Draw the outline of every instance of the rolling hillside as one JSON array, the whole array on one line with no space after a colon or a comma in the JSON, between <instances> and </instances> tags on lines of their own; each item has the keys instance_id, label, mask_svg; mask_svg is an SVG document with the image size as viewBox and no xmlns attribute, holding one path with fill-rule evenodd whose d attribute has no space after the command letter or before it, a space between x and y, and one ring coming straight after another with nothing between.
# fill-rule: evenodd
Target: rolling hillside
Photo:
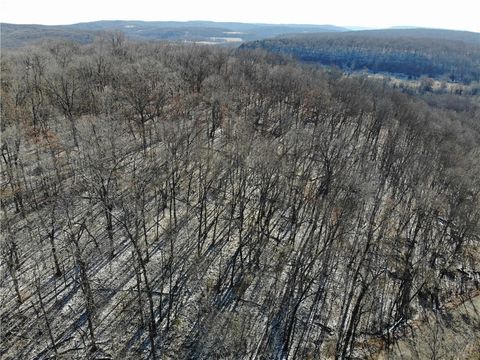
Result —
<instances>
[{"instance_id":1,"label":"rolling hillside","mask_svg":"<svg viewBox=\"0 0 480 360\"><path fill-rule=\"evenodd\" d=\"M480 288L480 109L479 96L467 94L409 94L367 76L352 76L282 59L263 51L239 51L221 46L122 41L77 45L42 46L2 52L1 82L0 193L2 240L0 244L0 358L7 360L88 359L179 359L373 359L374 352L391 359L466 359L478 349L480 316L474 307Z\"/></svg>"},{"instance_id":2,"label":"rolling hillside","mask_svg":"<svg viewBox=\"0 0 480 360\"><path fill-rule=\"evenodd\" d=\"M456 82L468 83L480 80L480 34L468 32L430 29L387 29L337 33L309 34L298 34L271 39L261 40L243 44L242 48L254 49L259 48L273 52L290 55L303 61L337 66L348 71L367 70L373 72L385 72L413 78L417 78L423 75L434 78L440 78Z\"/></svg>"},{"instance_id":3,"label":"rolling hillside","mask_svg":"<svg viewBox=\"0 0 480 360\"><path fill-rule=\"evenodd\" d=\"M91 43L95 37L106 31L120 31L128 38L134 40L152 41L159 40L188 41L215 43L225 43L256 40L292 33L302 33L346 31L347 29L330 25L294 25L229 23L202 21L177 22L173 21L161 22L133 21L97 21L70 25L49 26L43 25L21 25L1 23L1 36L2 48L15 48L36 43L45 39L64 40L70 40L81 43Z\"/></svg>"}]
</instances>

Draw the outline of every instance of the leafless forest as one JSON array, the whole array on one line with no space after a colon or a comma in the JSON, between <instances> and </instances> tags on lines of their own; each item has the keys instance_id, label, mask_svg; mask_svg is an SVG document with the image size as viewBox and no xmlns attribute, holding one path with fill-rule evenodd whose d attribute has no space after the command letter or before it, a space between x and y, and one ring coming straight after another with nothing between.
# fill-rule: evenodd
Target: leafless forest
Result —
<instances>
[{"instance_id":1,"label":"leafless forest","mask_svg":"<svg viewBox=\"0 0 480 360\"><path fill-rule=\"evenodd\" d=\"M393 354L395 341L408 335L412 324L434 314L448 315L448 303L478 296L480 276L480 103L476 94L462 93L406 93L384 82L304 65L264 52L172 43L129 43L116 33L87 45L47 42L39 46L2 52L1 95L1 225L2 229L0 286L1 336L1 359L361 359L381 351ZM428 359L436 359L443 342L433 343ZM461 347L448 349L453 357L468 351ZM479 337L478 331L464 334L472 343Z\"/></svg>"}]
</instances>

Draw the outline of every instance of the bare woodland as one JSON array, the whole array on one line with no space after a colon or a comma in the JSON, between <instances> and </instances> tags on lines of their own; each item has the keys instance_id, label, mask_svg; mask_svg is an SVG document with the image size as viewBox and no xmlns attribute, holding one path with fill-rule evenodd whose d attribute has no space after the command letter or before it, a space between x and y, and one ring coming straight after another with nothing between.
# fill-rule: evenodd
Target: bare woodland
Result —
<instances>
[{"instance_id":1,"label":"bare woodland","mask_svg":"<svg viewBox=\"0 0 480 360\"><path fill-rule=\"evenodd\" d=\"M460 297L467 298L480 287L480 106L477 98L464 94L468 106L459 111L431 104L380 82L306 66L263 52L170 43L127 43L120 34L110 34L89 45L56 42L2 53L1 96L1 262L0 285L1 333L0 357L9 359L362 359L380 350L390 352L396 340L406 335L411 322L445 311L445 304ZM431 342L433 357L443 345ZM465 335L478 339L478 332Z\"/></svg>"}]
</instances>

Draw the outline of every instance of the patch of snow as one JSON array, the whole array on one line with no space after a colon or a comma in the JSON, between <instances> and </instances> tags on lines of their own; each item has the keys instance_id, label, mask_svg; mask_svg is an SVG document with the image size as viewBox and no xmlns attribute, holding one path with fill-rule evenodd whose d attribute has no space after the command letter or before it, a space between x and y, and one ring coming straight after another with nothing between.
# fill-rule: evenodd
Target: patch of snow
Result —
<instances>
[{"instance_id":1,"label":"patch of snow","mask_svg":"<svg viewBox=\"0 0 480 360\"><path fill-rule=\"evenodd\" d=\"M213 41L234 42L239 42L243 41L242 38L236 37L211 37L209 38Z\"/></svg>"}]
</instances>

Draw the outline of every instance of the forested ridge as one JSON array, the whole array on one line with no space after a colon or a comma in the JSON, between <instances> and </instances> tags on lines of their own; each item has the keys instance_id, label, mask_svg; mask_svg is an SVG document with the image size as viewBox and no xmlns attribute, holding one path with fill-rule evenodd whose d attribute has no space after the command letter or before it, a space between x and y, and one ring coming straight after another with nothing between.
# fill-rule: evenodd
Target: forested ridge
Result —
<instances>
[{"instance_id":1,"label":"forested ridge","mask_svg":"<svg viewBox=\"0 0 480 360\"><path fill-rule=\"evenodd\" d=\"M447 304L474 296L480 282L480 120L479 98L471 94L428 94L428 98L400 92L383 82L310 67L261 51L235 50L194 45L128 43L117 33L88 45L51 42L42 46L1 53L1 224L2 228L0 288L1 330L0 356L5 359L343 359L366 358L382 349L394 357L396 340L408 335L411 324L434 314L448 314ZM419 358L430 358L441 351L473 359L478 349L479 330L473 318L463 343L447 349L444 342L434 342ZM450 106L461 98L463 106Z\"/></svg>"},{"instance_id":2,"label":"forested ridge","mask_svg":"<svg viewBox=\"0 0 480 360\"><path fill-rule=\"evenodd\" d=\"M366 70L374 72L384 72L416 78L423 76L464 83L480 82L480 34L468 32L431 29L388 29L361 31L314 34L294 34L290 36L282 36L272 39L259 40L243 44L242 47L251 49L260 48L276 53L287 54L304 61L337 66L345 70Z\"/></svg>"},{"instance_id":3,"label":"forested ridge","mask_svg":"<svg viewBox=\"0 0 480 360\"><path fill-rule=\"evenodd\" d=\"M223 22L202 21L94 21L67 25L10 24L6 23L0 23L1 49L16 48L37 44L48 40L65 41L72 41L84 44L93 42L103 34L113 32L121 32L128 40L145 41L156 41L161 40L194 42L227 43L232 42L237 44L241 41L247 41L267 38L289 33L300 32L310 33L315 32L346 31L347 29L330 25L271 24Z\"/></svg>"}]
</instances>

